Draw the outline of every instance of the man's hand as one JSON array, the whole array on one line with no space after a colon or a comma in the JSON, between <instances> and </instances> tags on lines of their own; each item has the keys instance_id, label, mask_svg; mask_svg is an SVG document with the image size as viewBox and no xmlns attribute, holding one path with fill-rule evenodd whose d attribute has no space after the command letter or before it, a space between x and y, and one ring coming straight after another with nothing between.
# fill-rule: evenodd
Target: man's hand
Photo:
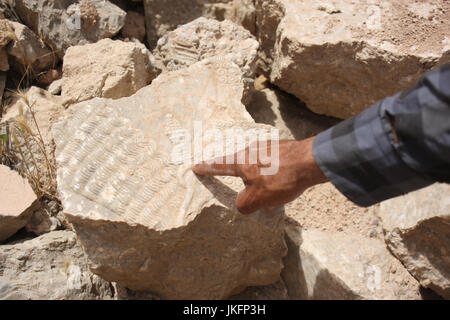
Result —
<instances>
[{"instance_id":1,"label":"man's hand","mask_svg":"<svg viewBox=\"0 0 450 320\"><path fill-rule=\"evenodd\" d=\"M219 164L217 160L210 164L205 162L193 166L193 172L200 175L217 176L234 176L242 178L246 187L244 190L239 193L236 202L236 206L239 211L244 214L252 213L262 208L268 208L278 206L294 200L299 196L308 188L314 185L328 181L316 163L313 156L312 149L314 137L300 141L279 141L279 159L275 159L279 164L279 168L277 172L272 175L261 175L261 169L271 167L271 164L265 164L259 157L260 153L259 148L264 147L268 149L262 152L270 157L271 143L269 140L263 147L258 144L250 148L258 147L258 158L256 164L249 164L249 148L241 151L234 155L234 164L226 164L226 156L222 158ZM247 156L245 164L237 164L238 155L243 153Z\"/></svg>"}]
</instances>

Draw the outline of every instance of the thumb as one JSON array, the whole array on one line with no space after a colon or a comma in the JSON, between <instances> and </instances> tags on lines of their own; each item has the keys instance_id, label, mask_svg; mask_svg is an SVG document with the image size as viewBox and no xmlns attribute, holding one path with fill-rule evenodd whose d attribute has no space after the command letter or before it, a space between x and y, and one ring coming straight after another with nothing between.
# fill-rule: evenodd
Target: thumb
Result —
<instances>
[{"instance_id":1,"label":"thumb","mask_svg":"<svg viewBox=\"0 0 450 320\"><path fill-rule=\"evenodd\" d=\"M240 192L239 193L236 200L236 206L239 211L243 214L249 214L254 212L260 209L259 204L259 202L255 192L256 188L254 186L250 185Z\"/></svg>"}]
</instances>

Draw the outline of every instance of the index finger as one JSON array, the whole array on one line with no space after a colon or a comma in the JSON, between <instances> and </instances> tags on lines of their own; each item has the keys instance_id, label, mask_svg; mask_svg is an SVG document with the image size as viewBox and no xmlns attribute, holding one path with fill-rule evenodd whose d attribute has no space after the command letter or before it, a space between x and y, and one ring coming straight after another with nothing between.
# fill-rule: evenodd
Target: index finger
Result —
<instances>
[{"instance_id":1,"label":"index finger","mask_svg":"<svg viewBox=\"0 0 450 320\"><path fill-rule=\"evenodd\" d=\"M193 172L200 175L215 176L231 176L240 177L240 171L237 164L233 163L228 165L226 162L227 156L217 158L209 161L205 161L195 165L192 168Z\"/></svg>"}]
</instances>

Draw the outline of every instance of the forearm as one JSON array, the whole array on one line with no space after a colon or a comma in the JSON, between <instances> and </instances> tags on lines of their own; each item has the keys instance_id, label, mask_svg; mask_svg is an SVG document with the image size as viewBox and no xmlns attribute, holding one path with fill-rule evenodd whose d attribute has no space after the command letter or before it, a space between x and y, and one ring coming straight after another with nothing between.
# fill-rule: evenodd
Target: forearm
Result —
<instances>
[{"instance_id":1,"label":"forearm","mask_svg":"<svg viewBox=\"0 0 450 320\"><path fill-rule=\"evenodd\" d=\"M367 206L426 186L436 181L450 182L450 108L449 101L450 81L449 68L436 72L425 76L416 86L397 95L380 101L359 115L343 122L318 135L314 141L313 148L314 159L325 175L341 192L358 205Z\"/></svg>"}]
</instances>

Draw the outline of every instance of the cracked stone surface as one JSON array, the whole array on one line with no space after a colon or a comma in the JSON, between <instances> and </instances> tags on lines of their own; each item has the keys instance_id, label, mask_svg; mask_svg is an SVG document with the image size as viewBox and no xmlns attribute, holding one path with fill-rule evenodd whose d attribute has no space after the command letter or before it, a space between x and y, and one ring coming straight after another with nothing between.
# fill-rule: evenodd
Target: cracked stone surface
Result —
<instances>
[{"instance_id":1,"label":"cracked stone surface","mask_svg":"<svg viewBox=\"0 0 450 320\"><path fill-rule=\"evenodd\" d=\"M423 73L437 66L450 62L450 26L447 22L450 16L450 2L442 0L412 1L406 0L366 1L337 0L332 2L318 1L272 0L267 1L257 0L255 4L256 11L257 37L261 45L260 55L266 63L265 69L270 75L271 82L283 90L298 97L314 112L345 119L359 113L379 100L411 86Z\"/></svg>"},{"instance_id":2,"label":"cracked stone surface","mask_svg":"<svg viewBox=\"0 0 450 320\"><path fill-rule=\"evenodd\" d=\"M154 66L154 59L152 55L142 43L124 42L119 40L103 39L96 43L70 47L67 51L66 55L64 59L62 85L62 92L63 104L67 106L74 103L98 97L112 98L115 99L131 95L148 84L157 76L158 72Z\"/></svg>"},{"instance_id":3,"label":"cracked stone surface","mask_svg":"<svg viewBox=\"0 0 450 320\"><path fill-rule=\"evenodd\" d=\"M381 202L379 214L382 220L386 243L395 256L403 263L408 270L424 287L432 289L446 299L450 299L450 186L445 184L436 184L397 198Z\"/></svg>"}]
</instances>

